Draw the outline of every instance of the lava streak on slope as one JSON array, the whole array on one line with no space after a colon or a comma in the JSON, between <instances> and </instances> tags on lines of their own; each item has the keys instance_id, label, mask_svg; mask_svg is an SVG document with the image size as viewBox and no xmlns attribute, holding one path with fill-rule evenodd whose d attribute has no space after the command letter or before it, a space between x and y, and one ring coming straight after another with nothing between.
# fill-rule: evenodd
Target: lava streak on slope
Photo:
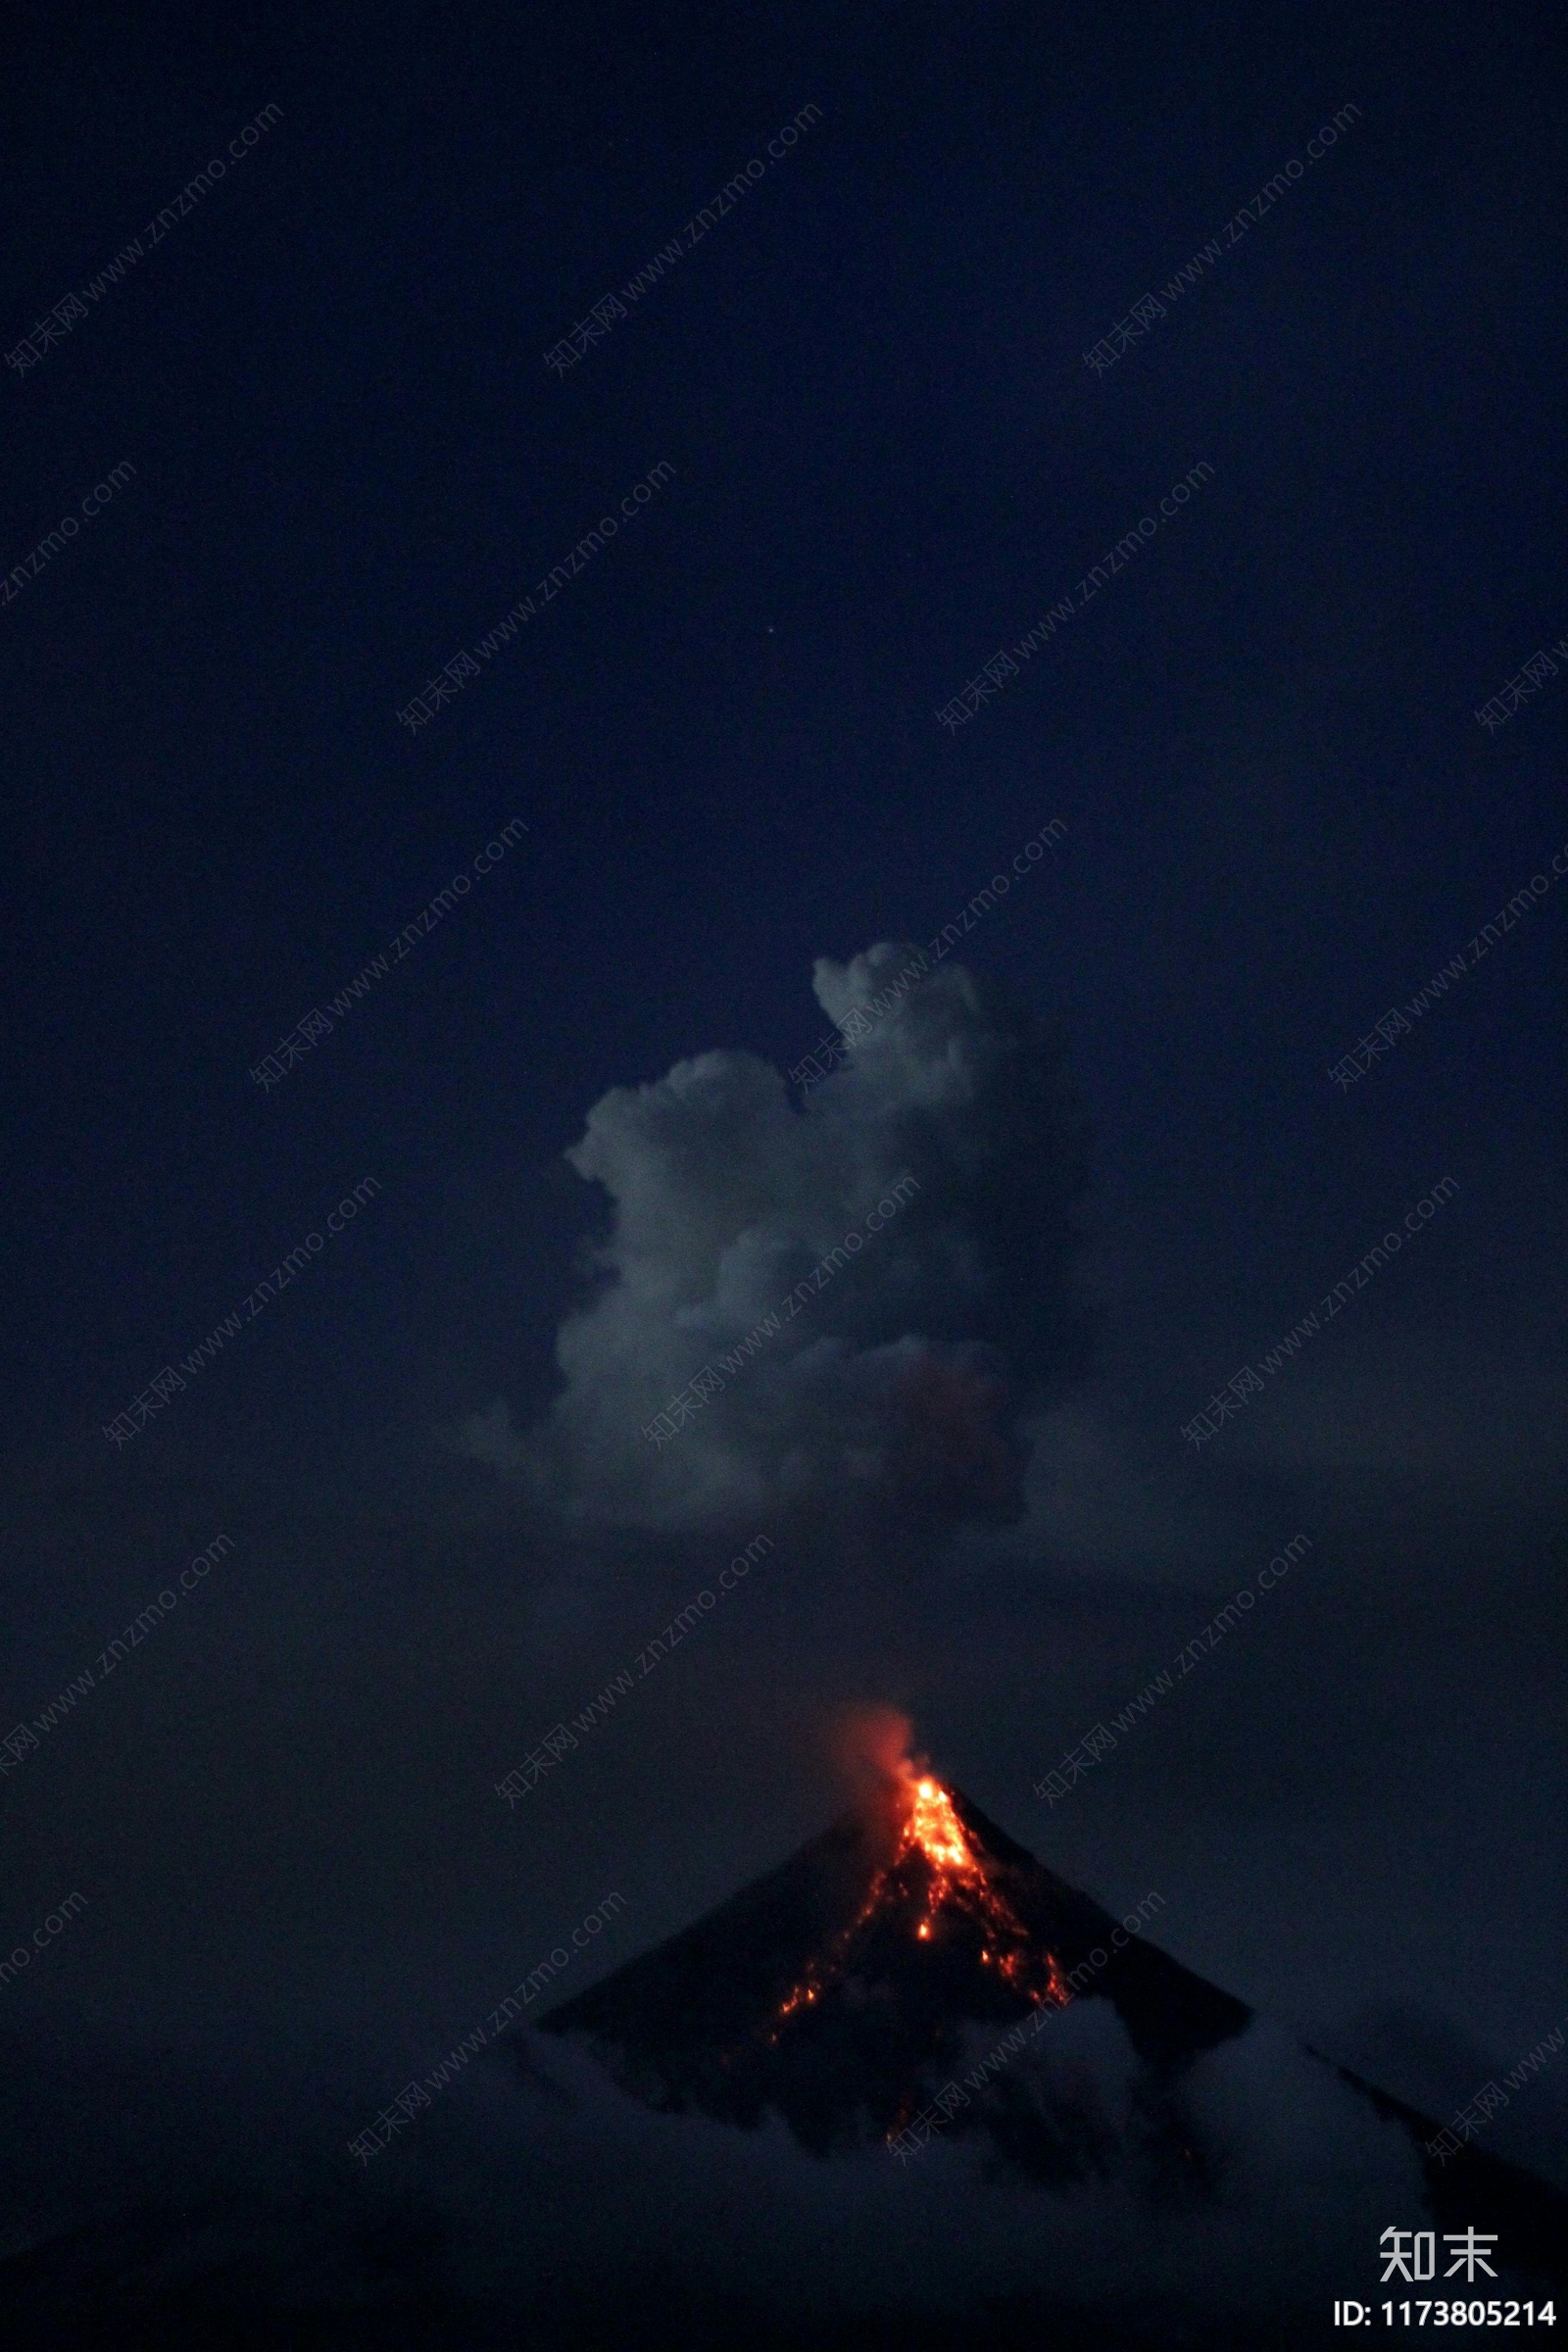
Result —
<instances>
[{"instance_id":1,"label":"lava streak on slope","mask_svg":"<svg viewBox=\"0 0 1568 2352\"><path fill-rule=\"evenodd\" d=\"M1067 2005L1072 1997L1056 1955L1037 1945L1004 1893L993 1882L963 1827L950 1794L933 1776L917 1777L906 1768L899 1784L900 1825L892 1858L876 1873L861 1908L825 1953L812 1960L779 2005L766 2038L775 2047L787 2023L818 2003L828 1986L849 1973L858 1943L877 1925L897 1919L918 1942L939 1943L946 1926L961 1922L978 1935L980 1963L995 1970L1000 1981L1032 2004Z\"/></svg>"}]
</instances>

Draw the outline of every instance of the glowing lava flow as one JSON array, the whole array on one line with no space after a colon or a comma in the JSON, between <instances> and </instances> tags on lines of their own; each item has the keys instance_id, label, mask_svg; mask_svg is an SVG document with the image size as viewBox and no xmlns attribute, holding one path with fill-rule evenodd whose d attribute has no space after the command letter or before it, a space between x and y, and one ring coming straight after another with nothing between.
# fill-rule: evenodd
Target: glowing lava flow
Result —
<instances>
[{"instance_id":1,"label":"glowing lava flow","mask_svg":"<svg viewBox=\"0 0 1568 2352\"><path fill-rule=\"evenodd\" d=\"M854 1940L883 1906L899 1895L920 1902L914 1930L917 1940L932 1941L944 1911L967 1917L983 1931L982 1958L1010 1987L1036 2005L1049 2001L1064 2007L1072 1997L1054 1953L1039 1950L1005 1895L992 1883L963 1827L949 1793L931 1777L910 1780L907 1808L892 1861L876 1874L861 1909L820 1959L812 1961L779 2006L768 2039L775 2044L787 2020L817 2003L828 1984L843 1974Z\"/></svg>"}]
</instances>

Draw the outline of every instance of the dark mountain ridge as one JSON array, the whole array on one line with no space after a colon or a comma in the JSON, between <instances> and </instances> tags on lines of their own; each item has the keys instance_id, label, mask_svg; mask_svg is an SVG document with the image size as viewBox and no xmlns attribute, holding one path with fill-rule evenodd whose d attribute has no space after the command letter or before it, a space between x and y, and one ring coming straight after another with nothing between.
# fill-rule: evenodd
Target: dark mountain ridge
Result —
<instances>
[{"instance_id":1,"label":"dark mountain ridge","mask_svg":"<svg viewBox=\"0 0 1568 2352\"><path fill-rule=\"evenodd\" d=\"M934 2131L988 2134L998 2155L1043 2186L1065 2188L1123 2172L1152 2198L1217 2194L1227 2154L1184 2103L1183 2079L1201 2056L1250 2029L1253 2010L1166 1954L1141 1932L1163 1904L1153 1896L1121 1921L1041 1863L956 1788L910 1777L878 1801L848 1811L783 1862L695 1923L543 2017L542 2032L584 2036L622 2088L648 2106L755 2129L774 2109L810 2153L823 2158L880 2139L910 2161ZM1568 2198L1472 2143L1445 2157L1428 2152L1441 2127L1347 2068L1308 2050L1382 2118L1397 2123L1417 2150L1438 2228L1497 2230L1514 2263L1556 2283L1568 2242ZM1103 2002L1116 2013L1140 2065L1129 2109L1114 2116L1092 2088L1011 2059L1050 2051L1053 2020L1078 2002Z\"/></svg>"}]
</instances>

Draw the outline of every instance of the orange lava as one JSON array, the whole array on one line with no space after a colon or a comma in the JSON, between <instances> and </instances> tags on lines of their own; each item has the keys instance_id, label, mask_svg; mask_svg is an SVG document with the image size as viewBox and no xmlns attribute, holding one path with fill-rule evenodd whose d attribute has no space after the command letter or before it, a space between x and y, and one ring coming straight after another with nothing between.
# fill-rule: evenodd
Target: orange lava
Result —
<instances>
[{"instance_id":1,"label":"orange lava","mask_svg":"<svg viewBox=\"0 0 1568 2352\"><path fill-rule=\"evenodd\" d=\"M941 1912L950 1909L977 1916L988 1934L982 1962L996 1965L1002 1978L1035 2003L1050 1998L1064 2006L1070 1996L1054 1954L1036 1954L1026 1930L1003 1892L994 1886L961 1823L948 1791L933 1778L923 1777L913 1782L911 1801L889 1876L917 1853L926 1862L925 1915L915 1931L921 1939L931 1938ZM1045 1982L1034 1984L1043 1960Z\"/></svg>"},{"instance_id":2,"label":"orange lava","mask_svg":"<svg viewBox=\"0 0 1568 2352\"><path fill-rule=\"evenodd\" d=\"M913 1930L917 1940L936 1939L944 1914L965 1917L984 1930L983 1964L994 1965L1004 1983L1031 2002L1066 2006L1072 1997L1055 1955L1036 1946L1005 1894L994 1884L970 1841L949 1793L933 1777L914 1778L906 1767L906 1807L893 1857L876 1875L859 1912L820 1960L812 1962L779 2006L768 2040L775 2043L786 2021L818 2002L828 1984L843 1975L852 1945L880 1909L900 1899L917 1898L921 1908Z\"/></svg>"}]
</instances>

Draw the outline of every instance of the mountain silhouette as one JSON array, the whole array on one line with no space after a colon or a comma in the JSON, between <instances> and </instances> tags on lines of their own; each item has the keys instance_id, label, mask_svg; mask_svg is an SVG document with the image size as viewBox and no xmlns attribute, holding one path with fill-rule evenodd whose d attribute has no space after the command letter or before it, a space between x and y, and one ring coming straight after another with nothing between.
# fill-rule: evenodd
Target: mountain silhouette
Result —
<instances>
[{"instance_id":1,"label":"mountain silhouette","mask_svg":"<svg viewBox=\"0 0 1568 2352\"><path fill-rule=\"evenodd\" d=\"M853 1808L782 1863L689 1927L541 2018L542 2032L583 2036L622 2089L649 2106L755 2129L774 2110L808 2151L822 2158L880 2140L908 2162L938 2133L985 2133L1000 2156L1044 2186L1061 2188L1121 2173L1150 2197L1213 2195L1224 2173L1227 2153L1185 2106L1182 2081L1197 2059L1250 2029L1254 2011L1148 1941L1139 1912L1119 1920L1029 1854L956 1787L908 1773L880 1799ZM1307 2051L1417 2147L1438 2228L1497 2230L1511 2264L1560 2283L1568 2198L1472 2142L1435 2156L1440 2125L1316 2050ZM1051 2053L1054 2024L1080 2001L1114 2010L1139 2064L1130 2103L1113 2114L1089 2071L1013 2062ZM1138 1911L1158 1916L1154 1896Z\"/></svg>"},{"instance_id":2,"label":"mountain silhouette","mask_svg":"<svg viewBox=\"0 0 1568 2352\"><path fill-rule=\"evenodd\" d=\"M403 2173L367 2187L353 2173L201 2183L177 2203L139 2193L0 2255L7 2347L69 2341L83 2352L470 2352L473 2345L603 2345L623 2352L1314 2352L1336 2292L1371 2295L1383 2225L1497 2234L1495 2295L1560 2294L1568 2198L1471 2143L1440 2162L1434 2122L1315 2051L1282 2075L1265 2052L1248 2075L1250 2098L1264 2100L1287 2164L1308 2167L1298 2210L1309 2243L1333 2226L1347 2268L1328 2284L1288 2272L1266 2192L1218 2102L1195 2083L1203 2060L1262 2030L1253 2010L1149 1940L1164 1905L1153 1895L1120 1919L1046 1868L952 1785L907 1771L713 1911L522 2031L471 2110L446 2105L401 2146ZM807 2286L841 2180L873 2209L893 2265L874 2297L844 2283L787 2311L763 2279L752 2288L627 2226L659 2197L661 2164L721 2232L736 2173L763 2189L752 2202L762 2232L793 2231ZM959 2245L996 2211L1028 2261L948 2308L945 2271L924 2256L935 2188ZM1390 2126L1399 2162L1330 2180L1322 2163L1357 2164L1356 2133L1308 2134L1289 2105L1320 2074L1347 2086L1330 2102ZM1109 2273L1034 2257L1096 2214ZM1235 2226L1244 2231L1244 2279L1165 2259L1200 2238L1218 2263ZM1427 2199L1385 2211L1382 2181L1415 2182L1404 2141L1424 2168ZM938 2141L980 2159L922 2175ZM603 2193L630 2151L629 2196ZM726 2135L753 2132L748 2172ZM1167 2254L1141 2273L1137 2257L1156 2239ZM656 2120L702 2119L690 2134Z\"/></svg>"},{"instance_id":3,"label":"mountain silhouette","mask_svg":"<svg viewBox=\"0 0 1568 2352\"><path fill-rule=\"evenodd\" d=\"M1173 1960L1097 1904L1042 1865L961 1793L927 1777L914 1784L906 1814L879 1806L851 1810L781 1865L692 1926L540 2020L544 2031L589 2035L623 2087L652 2107L702 2112L737 2126L756 2126L771 2106L811 2152L823 2155L880 2137L892 2145L950 2082L960 2090L988 2041L999 2046L983 2084L954 2105L947 2129L990 2129L1015 2160L1044 2180L1082 2178L1095 2168L1093 2119L1042 2111L1007 2066L1009 2051L1032 2045L1076 1999L1108 2001L1145 2067L1146 2118L1153 2137L1167 2088L1193 2059L1248 2027L1250 2008Z\"/></svg>"}]
</instances>

